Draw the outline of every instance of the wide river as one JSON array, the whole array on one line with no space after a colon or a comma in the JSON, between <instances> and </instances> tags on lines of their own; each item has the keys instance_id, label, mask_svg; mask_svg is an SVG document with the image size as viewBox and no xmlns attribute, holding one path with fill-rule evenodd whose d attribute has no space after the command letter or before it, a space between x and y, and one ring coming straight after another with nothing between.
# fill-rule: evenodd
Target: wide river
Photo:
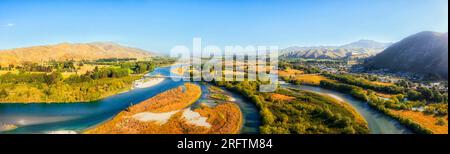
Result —
<instances>
[{"instance_id":1,"label":"wide river","mask_svg":"<svg viewBox=\"0 0 450 154\"><path fill-rule=\"evenodd\" d=\"M18 128L10 131L0 132L1 133L18 133L22 134L39 133L77 133L101 123L111 118L126 108L133 104L141 102L167 90L183 85L184 81L174 81L170 79L165 79L164 81L152 87L139 89L134 89L127 92L115 95L98 101L85 103L47 103L17 104L0 104L0 124L12 124L18 126ZM225 90L225 92L234 98L236 103L240 108L243 113L244 119L244 123L240 133L251 134L259 133L259 128L261 120L257 107L252 103L241 96ZM156 75L158 74L170 76L170 67L156 68L150 75ZM207 99L208 89L206 84L198 83L202 89L202 95L196 104L203 102ZM199 105L193 105L194 108Z\"/></svg>"},{"instance_id":2,"label":"wide river","mask_svg":"<svg viewBox=\"0 0 450 154\"><path fill-rule=\"evenodd\" d=\"M12 124L19 127L13 130L0 133L18 133L22 134L39 133L56 133L60 132L67 133L77 133L101 123L111 118L118 113L131 105L145 100L165 91L182 85L184 81L174 81L170 79L165 79L162 83L148 88L130 90L130 91L112 96L98 101L86 103L56 103L48 104L44 103L22 104L0 104L0 124ZM357 100L348 95L333 91L327 90L318 87L283 85L330 95L349 103L365 118L368 123L372 133L377 134L395 134L412 133L408 129L392 119L372 109L365 103ZM227 91L225 92L233 97L243 113L244 119L244 123L240 133L249 134L259 133L259 127L261 123L261 118L258 110L256 106L248 100L237 94ZM170 75L170 67L156 68L151 74L155 74ZM202 86L202 97L198 102L204 101L208 92L206 85L198 83Z\"/></svg>"}]
</instances>

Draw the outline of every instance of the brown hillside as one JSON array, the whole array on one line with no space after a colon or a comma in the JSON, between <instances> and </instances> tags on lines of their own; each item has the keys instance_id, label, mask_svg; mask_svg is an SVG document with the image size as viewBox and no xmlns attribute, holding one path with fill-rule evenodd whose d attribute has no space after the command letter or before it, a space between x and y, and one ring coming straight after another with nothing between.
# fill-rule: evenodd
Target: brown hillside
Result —
<instances>
[{"instance_id":1,"label":"brown hillside","mask_svg":"<svg viewBox=\"0 0 450 154\"><path fill-rule=\"evenodd\" d=\"M12 49L6 50L0 50L0 65L17 64L24 62L44 62L52 60L62 61L65 60L93 60L105 58L140 58L151 57L152 53L139 49L122 46L114 43L79 43L77 44L65 43L54 45L38 46L23 48Z\"/></svg>"}]
</instances>

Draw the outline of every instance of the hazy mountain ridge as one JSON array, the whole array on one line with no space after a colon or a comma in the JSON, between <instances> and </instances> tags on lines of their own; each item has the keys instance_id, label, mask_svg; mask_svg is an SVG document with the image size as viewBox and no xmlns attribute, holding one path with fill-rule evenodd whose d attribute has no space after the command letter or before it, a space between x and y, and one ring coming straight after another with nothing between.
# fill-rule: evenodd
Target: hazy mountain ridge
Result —
<instances>
[{"instance_id":1,"label":"hazy mountain ridge","mask_svg":"<svg viewBox=\"0 0 450 154\"><path fill-rule=\"evenodd\" d=\"M448 33L439 33L435 32L425 31L410 36L392 45L388 48L367 62L366 65L367 67L376 68L385 68L390 69L396 71L403 71L427 74L431 74L437 76L441 78L448 79Z\"/></svg>"},{"instance_id":2,"label":"hazy mountain ridge","mask_svg":"<svg viewBox=\"0 0 450 154\"><path fill-rule=\"evenodd\" d=\"M150 57L154 54L141 49L133 48L120 45L115 43L105 42L95 42L93 43L62 43L54 45L37 46L4 50L0 50L0 65L19 64L25 62L44 62L54 60L60 61L67 60L93 60L105 58L141 58Z\"/></svg>"},{"instance_id":3,"label":"hazy mountain ridge","mask_svg":"<svg viewBox=\"0 0 450 154\"><path fill-rule=\"evenodd\" d=\"M339 47L342 48L351 48L362 48L379 49L384 49L388 47L394 43L383 43L371 40L365 40L364 39L354 42L341 46Z\"/></svg>"},{"instance_id":4,"label":"hazy mountain ridge","mask_svg":"<svg viewBox=\"0 0 450 154\"><path fill-rule=\"evenodd\" d=\"M291 47L281 50L281 58L308 58L329 59L341 59L349 57L354 57L363 58L373 56L380 52L387 47L393 43L383 43L375 41L369 40L358 40L360 41L353 42L345 45L339 46L328 46L306 47Z\"/></svg>"}]
</instances>

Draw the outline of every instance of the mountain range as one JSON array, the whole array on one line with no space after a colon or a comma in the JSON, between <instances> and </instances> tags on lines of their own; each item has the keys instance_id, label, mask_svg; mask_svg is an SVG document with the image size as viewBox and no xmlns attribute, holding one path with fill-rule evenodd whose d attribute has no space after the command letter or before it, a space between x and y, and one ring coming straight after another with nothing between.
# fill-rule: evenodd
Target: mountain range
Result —
<instances>
[{"instance_id":1,"label":"mountain range","mask_svg":"<svg viewBox=\"0 0 450 154\"><path fill-rule=\"evenodd\" d=\"M10 64L20 64L24 62L36 62L36 63L49 61L54 60L58 61L71 60L94 60L108 58L144 58L153 56L154 54L141 49L128 47L120 45L115 43L105 42L96 42L94 43L64 43L53 45L38 46L5 50L0 50L0 65L4 66Z\"/></svg>"},{"instance_id":2,"label":"mountain range","mask_svg":"<svg viewBox=\"0 0 450 154\"><path fill-rule=\"evenodd\" d=\"M316 59L342 59L351 57L352 58L366 58L375 55L383 50L387 47L393 43L383 43L371 40L360 40L355 42L354 42L340 46L329 46L307 47L295 47L297 46L286 48L281 51L281 58L306 58L311 59L309 58Z\"/></svg>"},{"instance_id":3,"label":"mountain range","mask_svg":"<svg viewBox=\"0 0 450 154\"><path fill-rule=\"evenodd\" d=\"M370 68L384 68L396 71L414 72L417 73L432 75L436 76L442 79L448 79L448 33L440 33L436 32L425 31L410 36L392 45L388 48L374 57L368 60L365 65Z\"/></svg>"}]
</instances>

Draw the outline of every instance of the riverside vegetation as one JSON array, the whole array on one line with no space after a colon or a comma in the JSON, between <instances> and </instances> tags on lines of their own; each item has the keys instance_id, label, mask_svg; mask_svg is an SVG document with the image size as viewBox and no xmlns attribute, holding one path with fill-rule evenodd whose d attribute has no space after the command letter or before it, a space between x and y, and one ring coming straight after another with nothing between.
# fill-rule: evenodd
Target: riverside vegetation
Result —
<instances>
[{"instance_id":1,"label":"riverside vegetation","mask_svg":"<svg viewBox=\"0 0 450 154\"><path fill-rule=\"evenodd\" d=\"M158 66L171 64L175 60L166 58L152 58L147 60L139 61L136 59L119 59L113 58L111 59L102 59L94 61L68 61L60 62L52 61L44 64L30 63L26 63L19 65L11 65L0 68L4 72L0 77L0 102L13 103L38 103L43 102L47 103L54 102L87 102L96 100L110 96L130 89L134 81L142 77L142 74L151 71ZM92 68L86 70L83 68Z\"/></svg>"},{"instance_id":2,"label":"riverside vegetation","mask_svg":"<svg viewBox=\"0 0 450 154\"><path fill-rule=\"evenodd\" d=\"M222 81L215 81L216 85L221 86L233 91L240 93L255 103L260 110L260 113L263 119L263 124L260 128L262 134L339 134L343 133L354 134L362 134L369 133L367 122L351 107L330 97L310 92L292 89L279 88L275 93L264 93L258 92L258 88L262 83L258 81L228 82ZM275 94L278 97L271 97Z\"/></svg>"},{"instance_id":3,"label":"riverside vegetation","mask_svg":"<svg viewBox=\"0 0 450 154\"><path fill-rule=\"evenodd\" d=\"M358 99L365 101L372 107L389 116L397 120L402 124L407 126L417 133L421 133L430 134L434 133L443 134L448 134L448 95L436 89L431 89L424 87L420 87L413 89L407 85L409 84L402 80L395 84L374 82L357 75L342 73L333 73L321 72L320 74L323 78L317 86L324 88L336 90L342 92L347 93ZM306 83L298 80L298 74L293 75L288 75L280 76L284 80L296 84L304 84ZM288 63L282 63L281 68L284 70L294 68L298 71L308 72L309 67L296 67ZM422 108L425 111L417 111ZM307 83L305 84L312 85Z\"/></svg>"},{"instance_id":4,"label":"riverside vegetation","mask_svg":"<svg viewBox=\"0 0 450 154\"><path fill-rule=\"evenodd\" d=\"M258 91L261 84L267 84L259 80L255 81L223 81L213 80L211 83L242 95L254 103L259 108L262 119L262 126L260 126L260 133L265 134L365 134L369 133L368 124L360 114L352 107L331 97L307 91L293 89L279 88L274 92L270 93L263 93ZM249 64L243 64L244 71L235 74L243 74L247 77L250 70ZM186 72L193 72L194 67L190 67ZM304 73L299 71L292 71L295 73ZM210 70L213 71L219 71L221 70ZM225 71L224 68L220 71ZM266 70L271 68L267 67ZM235 68L238 66L232 66ZM221 74L227 74L225 72Z\"/></svg>"}]
</instances>

